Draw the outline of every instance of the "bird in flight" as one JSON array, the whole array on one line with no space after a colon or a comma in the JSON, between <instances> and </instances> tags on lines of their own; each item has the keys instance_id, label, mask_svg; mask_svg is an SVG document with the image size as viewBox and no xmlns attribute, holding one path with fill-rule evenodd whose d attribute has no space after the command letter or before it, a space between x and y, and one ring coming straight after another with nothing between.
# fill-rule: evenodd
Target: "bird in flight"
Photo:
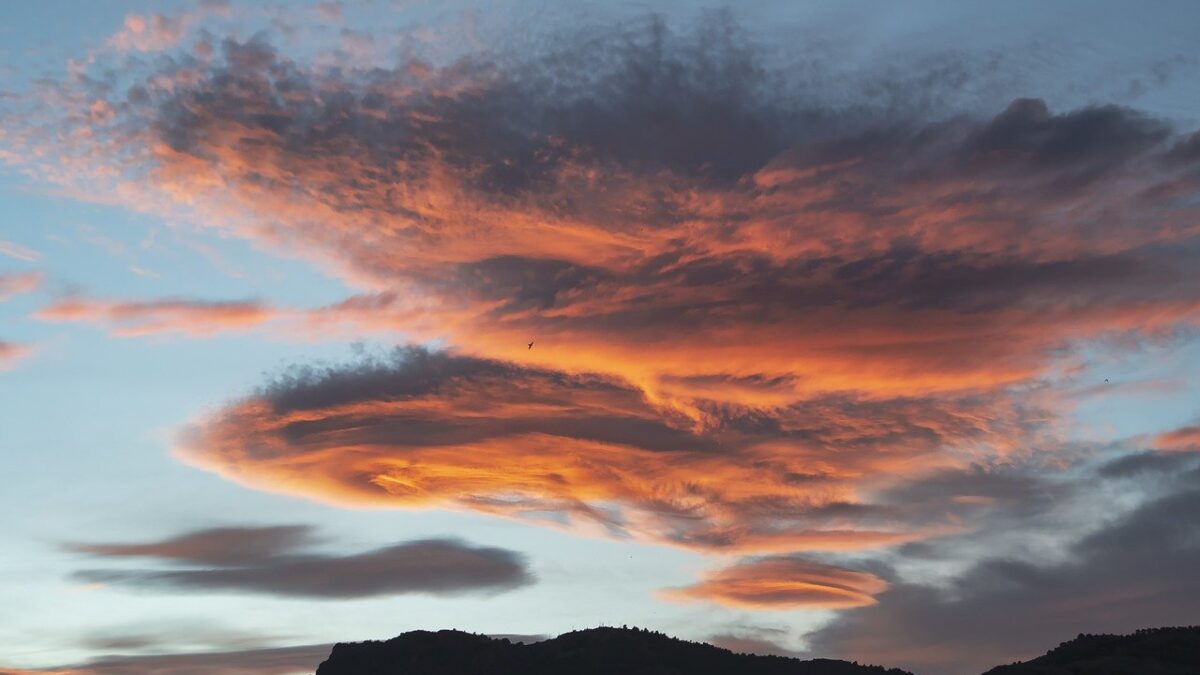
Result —
<instances>
[{"instance_id":1,"label":"bird in flight","mask_svg":"<svg viewBox=\"0 0 1200 675\"><path fill-rule=\"evenodd\" d=\"M532 341L528 343L528 345L527 349L530 350L531 350L534 343L533 341Z\"/></svg>"}]
</instances>

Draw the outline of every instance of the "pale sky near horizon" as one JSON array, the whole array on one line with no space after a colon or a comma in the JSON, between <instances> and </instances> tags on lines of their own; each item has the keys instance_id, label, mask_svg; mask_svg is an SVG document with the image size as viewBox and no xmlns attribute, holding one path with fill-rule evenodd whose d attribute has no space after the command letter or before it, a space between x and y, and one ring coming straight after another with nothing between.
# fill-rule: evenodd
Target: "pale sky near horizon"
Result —
<instances>
[{"instance_id":1,"label":"pale sky near horizon","mask_svg":"<svg viewBox=\"0 0 1200 675\"><path fill-rule=\"evenodd\" d=\"M383 638L417 628L544 636L601 624L636 625L735 648L883 663L932 675L974 671L1039 653L1078 633L1200 622L1200 544L1200 93L1196 3L750 2L726 9L688 3L135 2L0 4L0 513L0 671L170 672L175 655L233 651L216 673L312 672L255 660L265 649Z\"/></svg>"}]
</instances>

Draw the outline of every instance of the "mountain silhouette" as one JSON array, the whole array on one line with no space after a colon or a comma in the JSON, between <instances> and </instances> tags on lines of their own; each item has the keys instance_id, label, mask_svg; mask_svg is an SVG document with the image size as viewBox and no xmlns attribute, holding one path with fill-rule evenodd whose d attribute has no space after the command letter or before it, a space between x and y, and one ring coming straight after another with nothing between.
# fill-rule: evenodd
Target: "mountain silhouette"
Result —
<instances>
[{"instance_id":1,"label":"mountain silhouette","mask_svg":"<svg viewBox=\"0 0 1200 675\"><path fill-rule=\"evenodd\" d=\"M989 671L984 675L1195 675L1200 673L1200 626L1141 629L1130 635L1081 635L1030 661L997 667Z\"/></svg>"},{"instance_id":2,"label":"mountain silhouette","mask_svg":"<svg viewBox=\"0 0 1200 675\"><path fill-rule=\"evenodd\" d=\"M319 666L315 675L729 675L734 672L740 675L912 675L906 671L826 659L804 660L774 656L739 654L707 644L684 641L648 630L621 628L597 628L567 633L546 641L525 644L452 630L408 632L390 640L335 645L328 659Z\"/></svg>"},{"instance_id":3,"label":"mountain silhouette","mask_svg":"<svg viewBox=\"0 0 1200 675\"><path fill-rule=\"evenodd\" d=\"M708 644L685 641L656 632L634 628L597 628L567 633L546 641L529 644L453 630L408 632L390 640L337 644L315 675L730 675L913 675L904 670L826 659L802 660L788 657L740 654ZM1200 626L1141 629L1130 635L1081 635L1032 660L995 667L983 675L1200 675Z\"/></svg>"}]
</instances>

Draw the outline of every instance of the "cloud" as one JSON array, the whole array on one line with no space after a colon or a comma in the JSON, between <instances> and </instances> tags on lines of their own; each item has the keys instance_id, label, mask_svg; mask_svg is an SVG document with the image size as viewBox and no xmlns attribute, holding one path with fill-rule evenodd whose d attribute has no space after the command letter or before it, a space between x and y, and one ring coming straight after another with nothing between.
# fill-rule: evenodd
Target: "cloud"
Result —
<instances>
[{"instance_id":1,"label":"cloud","mask_svg":"<svg viewBox=\"0 0 1200 675\"><path fill-rule=\"evenodd\" d=\"M452 539L417 540L346 556L326 555L301 549L310 541L309 528L298 526L259 528L226 528L197 531L162 541L145 544L103 544L71 545L72 550L100 557L148 557L172 564L205 565L201 568L137 570L119 569L100 569L79 571L74 576L90 583L116 584L148 589L243 592L322 599L344 599L413 593L441 595L504 591L532 583L533 579L522 556L504 549L474 546Z\"/></svg>"},{"instance_id":2,"label":"cloud","mask_svg":"<svg viewBox=\"0 0 1200 675\"><path fill-rule=\"evenodd\" d=\"M731 20L717 17L690 34L676 33L660 20L599 32L582 45L548 39L531 54L473 55L445 66L421 62L326 69L289 57L266 33L247 41L225 38L210 63L181 53L161 61L126 90L104 99L117 117L99 135L120 144L122 153L85 154L138 186L136 208L188 203L204 219L277 249L303 253L365 289L420 299L428 309L410 328L422 337L442 338L480 357L524 359L573 372L607 368L649 387L678 389L694 379L784 378L803 392L850 389L914 393L1003 386L1042 375L1072 344L1121 333L1158 334L1196 323L1200 288L1194 277L1196 178L1170 125L1129 108L1102 105L1057 113L1036 99L1019 99L989 116L873 96L865 81L849 105L799 80L758 52ZM912 97L935 102L952 83L927 77ZM532 335L546 348L520 355Z\"/></svg>"},{"instance_id":3,"label":"cloud","mask_svg":"<svg viewBox=\"0 0 1200 675\"><path fill-rule=\"evenodd\" d=\"M92 184L98 175L119 177L109 193L141 210L188 205L195 217L273 248L306 255L367 292L391 293L421 307L392 317L418 339L439 338L475 356L526 361L570 372L610 371L663 395L693 396L692 381L740 402L747 377L784 383L775 398L851 389L881 395L997 388L1043 376L1073 345L1120 335L1168 335L1200 318L1200 283L1195 280L1197 179L1182 136L1161 120L1115 105L1054 112L1041 100L1021 98L987 116L937 106L970 79L970 65L950 63L941 77L911 72L911 96L881 97L872 81L850 80L851 92L825 92L759 52L731 18L715 16L687 34L654 19L597 32L586 41L550 37L521 54L472 54L452 63L350 64L330 69L290 56L265 32L249 40L224 38L210 61L182 52L124 73L132 83L117 93L98 85L59 93L113 109L112 122L79 121L106 144L73 137L59 179ZM30 130L12 142L46 143L47 130ZM543 348L523 353L533 336Z\"/></svg>"},{"instance_id":4,"label":"cloud","mask_svg":"<svg viewBox=\"0 0 1200 675\"><path fill-rule=\"evenodd\" d=\"M0 370L5 370L12 367L18 362L29 356L33 350L31 346L24 344L0 340Z\"/></svg>"},{"instance_id":5,"label":"cloud","mask_svg":"<svg viewBox=\"0 0 1200 675\"><path fill-rule=\"evenodd\" d=\"M293 526L213 528L191 532L161 541L141 544L72 544L67 546L68 550L104 557L142 557L157 558L175 562L224 566L234 566L257 563L288 553L313 541L312 528L305 526Z\"/></svg>"},{"instance_id":6,"label":"cloud","mask_svg":"<svg viewBox=\"0 0 1200 675\"><path fill-rule=\"evenodd\" d=\"M805 658L809 655L803 652L789 649L762 637L739 634L716 634L706 638L706 642L736 653L743 653L779 656L791 658Z\"/></svg>"},{"instance_id":7,"label":"cloud","mask_svg":"<svg viewBox=\"0 0 1200 675\"><path fill-rule=\"evenodd\" d=\"M157 13L147 16L132 13L125 17L122 28L109 38L109 46L116 50L126 52L159 52L178 46L182 40L187 29L196 18L188 13L172 17Z\"/></svg>"},{"instance_id":8,"label":"cloud","mask_svg":"<svg viewBox=\"0 0 1200 675\"><path fill-rule=\"evenodd\" d=\"M969 568L946 587L899 582L877 597L877 604L844 612L829 625L807 636L812 652L895 664L931 674L977 672L995 663L1034 656L1074 633L1122 633L1146 626L1187 624L1195 621L1194 608L1200 597L1200 587L1194 571L1200 563L1200 462L1196 457L1146 454L1119 458L1101 468L1099 474L1110 479L1133 479L1151 472L1159 482L1139 506L1127 511L1101 515L1101 523L1088 534L1067 546L1057 561L1041 562L993 554ZM1103 504L1102 487L1094 477L1083 477L1084 483L1096 489Z\"/></svg>"},{"instance_id":9,"label":"cloud","mask_svg":"<svg viewBox=\"0 0 1200 675\"><path fill-rule=\"evenodd\" d=\"M54 302L36 312L35 317L43 321L92 323L105 326L115 335L129 337L165 333L176 333L194 336L208 336L221 331L244 330L261 325L276 317L276 312L258 301L204 301L172 298L143 301L115 301L92 299L81 297L68 297Z\"/></svg>"},{"instance_id":10,"label":"cloud","mask_svg":"<svg viewBox=\"0 0 1200 675\"><path fill-rule=\"evenodd\" d=\"M19 260L27 262L35 262L41 258L40 253L30 248L15 243L10 241L0 239L0 255L7 256Z\"/></svg>"},{"instance_id":11,"label":"cloud","mask_svg":"<svg viewBox=\"0 0 1200 675\"><path fill-rule=\"evenodd\" d=\"M37 272L18 274L0 274L0 303L17 295L32 292L40 286L43 279L43 274Z\"/></svg>"},{"instance_id":12,"label":"cloud","mask_svg":"<svg viewBox=\"0 0 1200 675\"><path fill-rule=\"evenodd\" d=\"M899 503L865 503L853 488L864 475L937 467L944 446L1000 443L1037 427L1034 414L990 397L870 400L838 395L767 410L697 400L685 409L654 399L627 381L595 374L572 374L512 363L409 348L347 365L289 370L259 392L197 422L182 433L177 452L188 461L246 484L342 504L408 508L438 505L541 520L548 514L618 536L631 536L707 550L853 549L898 543L959 527L954 516L963 506L927 498L921 512L905 513Z\"/></svg>"},{"instance_id":13,"label":"cloud","mask_svg":"<svg viewBox=\"0 0 1200 675\"><path fill-rule=\"evenodd\" d=\"M889 68L892 82L762 50L726 14L681 33L659 18L522 41L523 49L371 62L297 53L268 30L249 39L215 29L202 42L141 61L115 57L70 81L43 84L6 128L5 155L48 183L138 211L188 219L274 251L306 257L356 290L345 302L309 311L239 303L75 300L47 315L97 322L120 334L209 331L279 322L300 332L381 327L449 346L446 354L417 350L324 369L298 369L198 420L181 435L178 451L185 459L247 485L343 505L461 508L719 552L762 554L891 547L972 532L1007 518L1036 518L1074 487L1037 477L1074 466L1087 451L1063 439L1071 397L1092 356L1192 338L1200 317L1200 175L1195 134L1136 109L1102 104L1059 110L1034 97L963 105L978 76L969 58ZM903 582L877 597L903 598L913 587Z\"/></svg>"},{"instance_id":14,"label":"cloud","mask_svg":"<svg viewBox=\"0 0 1200 675\"><path fill-rule=\"evenodd\" d=\"M234 629L211 621L192 619L180 619L174 620L158 618L151 621L143 621L131 624L106 625L88 631L80 637L79 647L107 654L117 653L132 654L155 654L171 652L210 651L231 651L274 646L275 638L270 635Z\"/></svg>"},{"instance_id":15,"label":"cloud","mask_svg":"<svg viewBox=\"0 0 1200 675\"><path fill-rule=\"evenodd\" d=\"M313 671L328 655L333 645L302 645L296 646L221 652L206 652L106 657L83 664L58 667L54 669L20 670L0 668L0 675L208 675L216 672L225 675L291 675Z\"/></svg>"},{"instance_id":16,"label":"cloud","mask_svg":"<svg viewBox=\"0 0 1200 675\"><path fill-rule=\"evenodd\" d=\"M40 272L5 274L0 273L0 302L4 302L17 295L31 293L40 287L44 278L44 274ZM8 370L21 361L29 357L36 349L36 345L7 341L0 338L0 371ZM0 253L6 253L5 246L6 242L0 241ZM34 260L37 256L32 256L28 260Z\"/></svg>"},{"instance_id":17,"label":"cloud","mask_svg":"<svg viewBox=\"0 0 1200 675\"><path fill-rule=\"evenodd\" d=\"M343 16L343 7L341 3L331 0L323 0L316 4L316 12L321 20L332 23L341 23Z\"/></svg>"},{"instance_id":18,"label":"cloud","mask_svg":"<svg viewBox=\"0 0 1200 675\"><path fill-rule=\"evenodd\" d=\"M496 639L503 639L520 644L532 644L550 639L551 636L543 634L488 634L488 637Z\"/></svg>"},{"instance_id":19,"label":"cloud","mask_svg":"<svg viewBox=\"0 0 1200 675\"><path fill-rule=\"evenodd\" d=\"M82 323L102 327L115 337L134 338L168 334L193 338L208 338L220 333L246 331L256 329L271 329L271 334L294 339L357 336L365 332L400 332L419 319L423 311L390 291L352 295L329 305L307 308L280 307L257 300L206 300L186 298L119 299L100 299L77 295L61 298L43 307L34 314L37 319L50 322Z\"/></svg>"},{"instance_id":20,"label":"cloud","mask_svg":"<svg viewBox=\"0 0 1200 675\"><path fill-rule=\"evenodd\" d=\"M542 365L578 370L592 364L616 364L634 379L761 375L798 378L809 389L935 390L1000 385L1037 375L1057 347L1105 332L1163 329L1178 322L1195 322L1200 292L1187 273L1192 254L1152 247L1153 243L1195 235L1175 214L1152 215L1161 230L1132 239L1103 209L1159 208L1131 203L1137 195L1105 193L1139 163L1154 164L1166 141L1164 126L1125 109L1089 109L1053 116L1036 102L1021 102L979 126L946 125L799 144L778 130L774 103L731 83L746 65L719 63L733 71L712 82L687 80L689 63L680 63L684 92L627 79L645 56L634 54L611 75L614 100L596 101L585 91L564 110L527 111L519 85L470 82L472 94L430 103L394 100L395 111L342 138L341 150L327 146L330 130L301 121L333 115L335 111L279 108L274 86L319 91L333 83L259 77L270 68L295 73L267 44L228 45L236 90L225 79L207 82L178 105L187 116L160 118L162 154L153 171L191 195L203 175L219 173L244 209L287 221L286 239L337 261L351 278L435 300L446 308L420 328L484 355L512 359L533 334L549 348L530 356ZM235 142L210 143L229 134L266 161L279 186L261 181ZM407 185L403 192L380 185L379 144L403 166L387 179ZM321 185L305 206L282 204L296 185ZM365 102L345 101L349 113L374 120L377 112ZM247 110L276 121L278 128L255 128ZM239 68L244 52L258 54L263 66ZM1095 151L1100 134L1122 140ZM381 218L406 223L403 227L376 228ZM242 183L227 174L251 170ZM1141 193L1163 187L1142 182ZM1065 208L1077 219L1060 222Z\"/></svg>"},{"instance_id":21,"label":"cloud","mask_svg":"<svg viewBox=\"0 0 1200 675\"><path fill-rule=\"evenodd\" d=\"M1200 450L1200 426L1193 425L1183 427L1158 435L1155 439L1155 446L1162 449L1175 450Z\"/></svg>"},{"instance_id":22,"label":"cloud","mask_svg":"<svg viewBox=\"0 0 1200 675\"><path fill-rule=\"evenodd\" d=\"M888 588L887 582L871 573L853 570L798 557L768 557L744 561L708 574L703 580L693 585L661 591L663 597L678 600L702 600L739 608L758 609L785 609L808 608L841 609L875 604L874 597Z\"/></svg>"}]
</instances>

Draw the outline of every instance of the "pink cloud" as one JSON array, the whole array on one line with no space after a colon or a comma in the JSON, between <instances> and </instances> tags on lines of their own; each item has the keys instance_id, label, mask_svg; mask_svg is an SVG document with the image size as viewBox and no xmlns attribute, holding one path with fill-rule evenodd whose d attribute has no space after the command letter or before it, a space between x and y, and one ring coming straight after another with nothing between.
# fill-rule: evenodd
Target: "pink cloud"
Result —
<instances>
[{"instance_id":1,"label":"pink cloud","mask_svg":"<svg viewBox=\"0 0 1200 675\"><path fill-rule=\"evenodd\" d=\"M20 274L0 274L0 303L17 295L29 293L40 287L44 277L40 271Z\"/></svg>"},{"instance_id":2,"label":"pink cloud","mask_svg":"<svg viewBox=\"0 0 1200 675\"><path fill-rule=\"evenodd\" d=\"M187 14L171 17L156 13L148 16L136 14L130 14L125 17L122 28L109 38L109 46L119 51L156 52L164 51L179 45L187 29L195 21L192 15Z\"/></svg>"},{"instance_id":3,"label":"pink cloud","mask_svg":"<svg viewBox=\"0 0 1200 675\"><path fill-rule=\"evenodd\" d=\"M12 367L18 362L28 357L33 352L33 348L28 345L0 340L0 370L6 370Z\"/></svg>"}]
</instances>

